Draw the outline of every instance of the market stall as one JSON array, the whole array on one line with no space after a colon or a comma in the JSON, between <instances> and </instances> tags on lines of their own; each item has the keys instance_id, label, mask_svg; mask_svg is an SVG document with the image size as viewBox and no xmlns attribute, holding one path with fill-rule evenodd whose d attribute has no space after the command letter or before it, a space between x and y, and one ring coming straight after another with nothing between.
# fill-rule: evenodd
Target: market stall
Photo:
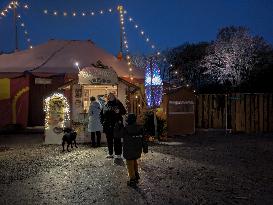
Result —
<instances>
[{"instance_id":1,"label":"market stall","mask_svg":"<svg viewBox=\"0 0 273 205\"><path fill-rule=\"evenodd\" d=\"M122 82L118 80L118 77L115 71L110 67L104 65L99 61L91 66L80 69L78 76L78 83L72 85L72 103L71 112L72 114L71 119L71 123L72 127L78 132L77 142L90 142L91 140L90 136L87 131L88 117L88 112L90 100L90 96L94 96L103 108L105 102L105 98L110 92L115 94L125 106L126 96L126 86ZM102 137L101 142L106 142L106 138L103 134Z\"/></svg>"}]
</instances>

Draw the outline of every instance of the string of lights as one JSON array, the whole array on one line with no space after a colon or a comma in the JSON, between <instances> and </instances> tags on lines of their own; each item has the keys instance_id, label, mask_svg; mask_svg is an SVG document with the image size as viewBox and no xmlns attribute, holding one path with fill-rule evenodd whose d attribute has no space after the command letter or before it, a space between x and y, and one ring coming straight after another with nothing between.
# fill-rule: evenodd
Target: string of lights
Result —
<instances>
[{"instance_id":1,"label":"string of lights","mask_svg":"<svg viewBox=\"0 0 273 205\"><path fill-rule=\"evenodd\" d=\"M156 51L156 55L160 56L159 55L161 54L159 48L153 43L151 39L144 30L144 29L140 27L140 26L133 18L129 16L127 20L129 21L127 22L130 22L140 35L148 45L153 51Z\"/></svg>"},{"instance_id":2,"label":"string of lights","mask_svg":"<svg viewBox=\"0 0 273 205\"><path fill-rule=\"evenodd\" d=\"M118 8L117 8L119 12L120 22L121 29L122 41L123 44L122 45L125 49L126 56L126 60L128 65L129 71L129 76L130 80L133 80L133 76L132 71L133 71L132 66L131 57L129 51L129 47L128 40L126 34L125 28L124 15L128 12L122 8L124 7L122 6L118 6Z\"/></svg>"},{"instance_id":3,"label":"string of lights","mask_svg":"<svg viewBox=\"0 0 273 205\"><path fill-rule=\"evenodd\" d=\"M52 123L52 113L53 115L57 112L62 115L63 119L64 120L60 122L60 127L64 128L70 120L70 109L69 104L67 99L63 94L59 93L53 93L53 94L46 98L44 102L44 111L46 115L45 120L45 129L49 129ZM56 107L58 107L62 110L56 110Z\"/></svg>"},{"instance_id":4,"label":"string of lights","mask_svg":"<svg viewBox=\"0 0 273 205\"><path fill-rule=\"evenodd\" d=\"M23 20L21 15L19 14L18 13L17 17L20 27L22 30L26 41L29 48L32 49L33 47L31 41L30 34L29 36L29 31L27 30L25 22Z\"/></svg>"},{"instance_id":5,"label":"string of lights","mask_svg":"<svg viewBox=\"0 0 273 205\"><path fill-rule=\"evenodd\" d=\"M114 13L114 10L111 8L102 10L94 11L96 10L86 11L74 11L70 12L66 11L52 10L44 9L43 12L44 15L54 16L73 17L79 16L83 17L88 16L94 16L106 14L110 14Z\"/></svg>"},{"instance_id":6,"label":"string of lights","mask_svg":"<svg viewBox=\"0 0 273 205\"><path fill-rule=\"evenodd\" d=\"M128 16L127 19L130 23L137 31L142 38L154 52L157 57L162 57L164 62L167 63L167 68L173 70L174 66L171 64L169 64L168 65L166 57L162 56L161 55L160 49L153 43L151 39L148 35L146 31L137 23L135 19L130 16ZM174 70L175 75L178 75L178 71L176 70ZM186 87L188 87L191 85L187 84L186 83ZM195 90L194 91L195 93Z\"/></svg>"},{"instance_id":7,"label":"string of lights","mask_svg":"<svg viewBox=\"0 0 273 205\"><path fill-rule=\"evenodd\" d=\"M9 12L9 11L14 9L14 7L18 7L19 5L20 4L16 1L10 1L7 5L7 6L3 8L0 12L0 19L4 18L5 17L6 17Z\"/></svg>"}]
</instances>

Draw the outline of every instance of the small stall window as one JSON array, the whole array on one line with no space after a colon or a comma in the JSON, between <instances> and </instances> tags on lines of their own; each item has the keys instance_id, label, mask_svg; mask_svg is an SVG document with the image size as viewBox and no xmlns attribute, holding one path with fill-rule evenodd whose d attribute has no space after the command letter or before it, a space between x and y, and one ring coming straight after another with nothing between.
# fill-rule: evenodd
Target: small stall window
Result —
<instances>
[{"instance_id":1,"label":"small stall window","mask_svg":"<svg viewBox=\"0 0 273 205\"><path fill-rule=\"evenodd\" d=\"M193 114L194 112L194 102L192 101L169 101L169 114Z\"/></svg>"}]
</instances>

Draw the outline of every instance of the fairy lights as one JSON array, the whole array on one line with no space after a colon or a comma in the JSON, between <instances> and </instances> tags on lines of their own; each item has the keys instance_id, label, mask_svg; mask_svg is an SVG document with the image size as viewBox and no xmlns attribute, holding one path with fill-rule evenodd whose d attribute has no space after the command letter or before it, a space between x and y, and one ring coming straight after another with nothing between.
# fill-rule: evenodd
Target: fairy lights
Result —
<instances>
[{"instance_id":1,"label":"fairy lights","mask_svg":"<svg viewBox=\"0 0 273 205\"><path fill-rule=\"evenodd\" d=\"M108 9L95 11L81 11L75 12L77 11L70 12L64 11L52 10L44 9L43 12L44 16L45 15L57 16L72 17L82 16L80 17L92 16L99 15L108 14L106 13L111 14L113 13L113 9L111 8Z\"/></svg>"},{"instance_id":2,"label":"fairy lights","mask_svg":"<svg viewBox=\"0 0 273 205\"><path fill-rule=\"evenodd\" d=\"M70 120L70 108L68 102L66 98L63 94L59 93L53 93L53 94L46 98L44 102L44 111L46 115L45 118L45 129L49 129L51 125L54 126L59 126L62 128L64 128Z\"/></svg>"},{"instance_id":3,"label":"fairy lights","mask_svg":"<svg viewBox=\"0 0 273 205\"><path fill-rule=\"evenodd\" d=\"M131 58L129 51L129 46L126 34L125 28L124 15L128 12L124 10L123 6L118 6L117 9L119 12L120 21L121 27L121 32L122 36L123 46L125 49L127 63L129 70L129 77L132 82L134 78L133 79L133 75L132 71L133 73Z\"/></svg>"},{"instance_id":4,"label":"fairy lights","mask_svg":"<svg viewBox=\"0 0 273 205\"><path fill-rule=\"evenodd\" d=\"M139 34L144 41L151 49L155 54L154 57L158 56L158 60L163 58L163 57L159 49L147 34L147 33L140 25L140 24L135 21L135 19L130 16L129 16L126 18L128 21ZM173 69L173 65L168 63L166 58L165 57L163 61L164 63L168 69ZM175 71L176 76L178 73L178 71ZM189 87L189 85L185 85L188 87ZM181 72L180 75L182 75ZM144 65L143 68L145 67Z\"/></svg>"},{"instance_id":5,"label":"fairy lights","mask_svg":"<svg viewBox=\"0 0 273 205\"><path fill-rule=\"evenodd\" d=\"M158 66L154 62L150 62L146 67L145 74L145 84L144 82L145 87L145 91L147 103L148 107L153 108L160 106L162 100L163 88L163 83L160 74L160 70Z\"/></svg>"},{"instance_id":6,"label":"fairy lights","mask_svg":"<svg viewBox=\"0 0 273 205\"><path fill-rule=\"evenodd\" d=\"M23 31L25 38L25 39L27 43L29 48L32 49L33 47L31 43L31 40L29 35L29 31L27 30L25 22L23 20L21 15L19 14L18 13L17 18L20 24L20 26Z\"/></svg>"},{"instance_id":7,"label":"fairy lights","mask_svg":"<svg viewBox=\"0 0 273 205\"><path fill-rule=\"evenodd\" d=\"M156 53L156 55L160 56L159 55L161 54L158 49L151 41L147 34L146 33L143 28L141 28L139 24L137 24L135 20L131 17L128 17L128 21L131 23L141 36L144 40L152 49L153 50L158 50Z\"/></svg>"},{"instance_id":8,"label":"fairy lights","mask_svg":"<svg viewBox=\"0 0 273 205\"><path fill-rule=\"evenodd\" d=\"M10 1L8 5L1 10L0 11L0 19L4 18L5 17L6 17L10 10L11 10L18 7L19 6L18 1Z\"/></svg>"}]
</instances>

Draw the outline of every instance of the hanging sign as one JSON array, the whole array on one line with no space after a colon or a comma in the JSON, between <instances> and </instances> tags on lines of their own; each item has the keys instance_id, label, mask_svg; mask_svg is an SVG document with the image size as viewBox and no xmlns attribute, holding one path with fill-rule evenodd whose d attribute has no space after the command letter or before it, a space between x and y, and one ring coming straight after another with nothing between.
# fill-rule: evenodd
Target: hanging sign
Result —
<instances>
[{"instance_id":1,"label":"hanging sign","mask_svg":"<svg viewBox=\"0 0 273 205\"><path fill-rule=\"evenodd\" d=\"M78 78L79 76L79 84L96 85L113 85L118 83L118 77L116 73L113 69L112 67L109 67L102 64L99 60L96 64L92 64L92 66L83 68L79 73Z\"/></svg>"},{"instance_id":2,"label":"hanging sign","mask_svg":"<svg viewBox=\"0 0 273 205\"><path fill-rule=\"evenodd\" d=\"M44 85L48 84L52 84L52 79L42 78L35 78L35 84L46 84Z\"/></svg>"}]
</instances>

